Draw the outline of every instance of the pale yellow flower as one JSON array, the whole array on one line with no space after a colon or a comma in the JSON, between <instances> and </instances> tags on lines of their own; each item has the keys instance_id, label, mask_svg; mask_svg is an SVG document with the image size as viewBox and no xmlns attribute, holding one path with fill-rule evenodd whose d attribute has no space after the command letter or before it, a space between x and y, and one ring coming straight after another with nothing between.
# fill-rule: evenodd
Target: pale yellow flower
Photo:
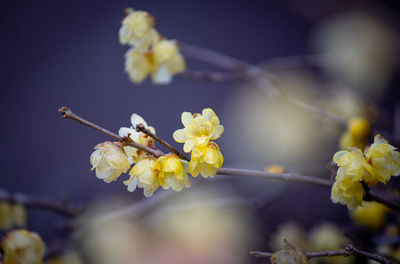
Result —
<instances>
[{"instance_id":1,"label":"pale yellow flower","mask_svg":"<svg viewBox=\"0 0 400 264\"><path fill-rule=\"evenodd\" d=\"M358 182L363 179L367 184L372 185L376 185L376 174L372 166L368 163L363 154L359 149L352 149L348 151L340 151L336 153L333 158L334 163L336 163L339 167L337 174L341 178L349 178L351 182Z\"/></svg>"},{"instance_id":2,"label":"pale yellow flower","mask_svg":"<svg viewBox=\"0 0 400 264\"><path fill-rule=\"evenodd\" d=\"M215 113L211 108L207 108L202 111L202 114L193 114L193 115L189 112L183 112L181 118L182 123L185 128L176 130L173 135L175 141L180 143L184 143L184 151L189 152L196 146L201 145L203 146L208 144L210 140L214 140L219 138L222 134L224 130L224 126L220 125L220 121L218 117Z\"/></svg>"},{"instance_id":3,"label":"pale yellow flower","mask_svg":"<svg viewBox=\"0 0 400 264\"><path fill-rule=\"evenodd\" d=\"M272 164L274 165L270 165L265 168L265 171L272 173L284 173L285 171L284 167L278 164Z\"/></svg>"},{"instance_id":4,"label":"pale yellow flower","mask_svg":"<svg viewBox=\"0 0 400 264\"><path fill-rule=\"evenodd\" d=\"M145 197L150 197L160 186L158 178L158 173L157 164L156 160L152 157L148 157L141 160L135 165L133 167L129 173L131 176L129 180L124 181L124 184L128 186L128 191L132 192L137 188L135 187L143 188Z\"/></svg>"},{"instance_id":5,"label":"pale yellow flower","mask_svg":"<svg viewBox=\"0 0 400 264\"><path fill-rule=\"evenodd\" d=\"M131 81L138 84L145 80L146 78L151 72L153 68L152 57L151 53L147 52L142 52L134 48L130 48L125 55L125 71L128 75Z\"/></svg>"},{"instance_id":6,"label":"pale yellow flower","mask_svg":"<svg viewBox=\"0 0 400 264\"><path fill-rule=\"evenodd\" d=\"M45 249L44 244L42 240L39 235L33 232L23 229L18 229L20 230L15 230L8 233L6 238L3 240L1 245L4 252L4 264L41 264L44 255Z\"/></svg>"},{"instance_id":7,"label":"pale yellow flower","mask_svg":"<svg viewBox=\"0 0 400 264\"><path fill-rule=\"evenodd\" d=\"M95 169L97 178L102 179L107 183L117 180L122 173L126 173L130 167L126 153L124 152L122 144L118 142L111 142L107 141L99 144L95 148L95 150L92 154L90 158L90 162L92 165L92 170Z\"/></svg>"},{"instance_id":8,"label":"pale yellow flower","mask_svg":"<svg viewBox=\"0 0 400 264\"><path fill-rule=\"evenodd\" d=\"M331 194L331 200L335 203L340 203L347 206L351 211L355 209L362 204L364 192L364 189L360 181L353 182L350 177L346 177L342 174L338 174L334 183L332 187Z\"/></svg>"},{"instance_id":9,"label":"pale yellow flower","mask_svg":"<svg viewBox=\"0 0 400 264\"><path fill-rule=\"evenodd\" d=\"M157 159L157 164L159 172L159 183L163 189L167 189L171 188L176 191L181 191L185 187L190 187L190 183L188 174L187 174L185 166L188 165L181 160L175 155L171 153L166 155L162 156Z\"/></svg>"},{"instance_id":10,"label":"pale yellow flower","mask_svg":"<svg viewBox=\"0 0 400 264\"><path fill-rule=\"evenodd\" d=\"M388 143L382 136L378 135L374 139L374 143L369 147L365 148L365 154L366 158L373 168L376 174L376 179L381 182L385 183L390 180L391 176L400 176L400 152L396 151L396 148Z\"/></svg>"},{"instance_id":11,"label":"pale yellow flower","mask_svg":"<svg viewBox=\"0 0 400 264\"><path fill-rule=\"evenodd\" d=\"M359 149L364 149L367 144L369 135L370 135L371 131L371 127L367 119L366 119L362 117L354 117L356 118L351 118L348 123L347 130L341 137L340 140L340 146L342 149L346 149L350 148L355 147Z\"/></svg>"},{"instance_id":12,"label":"pale yellow flower","mask_svg":"<svg viewBox=\"0 0 400 264\"><path fill-rule=\"evenodd\" d=\"M312 230L309 236L309 251L316 251L337 250L341 249L347 244L351 242L346 238L338 227L332 224L328 223L323 223L322 225L318 226ZM354 262L354 258L351 256L346 257L340 256L324 258L317 258L309 261L312 263L330 263L345 264Z\"/></svg>"},{"instance_id":13,"label":"pale yellow flower","mask_svg":"<svg viewBox=\"0 0 400 264\"><path fill-rule=\"evenodd\" d=\"M307 250L308 244L308 240L307 235L302 227L296 223L292 222L287 222L282 224L278 227L276 231L271 237L270 242L270 246L272 250L277 251L285 247L286 244L284 242L285 239L295 246L300 247Z\"/></svg>"},{"instance_id":14,"label":"pale yellow flower","mask_svg":"<svg viewBox=\"0 0 400 264\"><path fill-rule=\"evenodd\" d=\"M123 19L121 27L119 31L119 39L121 44L128 44L134 46L138 50L142 52L146 51L150 46L154 37L158 33L154 30L155 18L148 13L144 11L135 11L132 9L127 9L128 15Z\"/></svg>"},{"instance_id":15,"label":"pale yellow flower","mask_svg":"<svg viewBox=\"0 0 400 264\"><path fill-rule=\"evenodd\" d=\"M10 229L14 226L20 227L24 227L25 226L26 218L26 213L25 209L23 205L14 203L0 202L0 230L6 230Z\"/></svg>"},{"instance_id":16,"label":"pale yellow flower","mask_svg":"<svg viewBox=\"0 0 400 264\"><path fill-rule=\"evenodd\" d=\"M271 264L307 264L307 258L302 250L290 244L287 244L285 248L286 249L280 250L277 252L270 258Z\"/></svg>"},{"instance_id":17,"label":"pale yellow flower","mask_svg":"<svg viewBox=\"0 0 400 264\"><path fill-rule=\"evenodd\" d=\"M390 210L389 208L382 204L377 202L364 202L362 206L360 206L355 210L351 212L351 217L356 224L369 228L373 230L377 230L382 227L385 223L387 214Z\"/></svg>"},{"instance_id":18,"label":"pale yellow flower","mask_svg":"<svg viewBox=\"0 0 400 264\"><path fill-rule=\"evenodd\" d=\"M191 159L189 163L189 172L193 177L197 177L199 173L204 177L215 177L217 170L221 168L224 160L222 155L219 149L218 145L211 141L209 144L205 146L199 145L194 147L191 153Z\"/></svg>"},{"instance_id":19,"label":"pale yellow flower","mask_svg":"<svg viewBox=\"0 0 400 264\"><path fill-rule=\"evenodd\" d=\"M150 147L154 146L154 139L145 134L141 132L136 132L136 125L142 124L148 130L154 134L156 133L154 127L148 126L146 121L139 115L135 113L131 115L131 127L127 128L128 127L121 127L119 130L119 136L129 138L134 141L144 146ZM128 161L131 163L136 163L148 154L131 146L124 146L124 150L128 157Z\"/></svg>"},{"instance_id":20,"label":"pale yellow flower","mask_svg":"<svg viewBox=\"0 0 400 264\"><path fill-rule=\"evenodd\" d=\"M162 40L154 45L153 50L153 62L154 64L152 72L152 79L154 83L159 84L167 84L171 82L173 75L184 71L186 67L184 59L179 50L176 41L172 40Z\"/></svg>"}]
</instances>

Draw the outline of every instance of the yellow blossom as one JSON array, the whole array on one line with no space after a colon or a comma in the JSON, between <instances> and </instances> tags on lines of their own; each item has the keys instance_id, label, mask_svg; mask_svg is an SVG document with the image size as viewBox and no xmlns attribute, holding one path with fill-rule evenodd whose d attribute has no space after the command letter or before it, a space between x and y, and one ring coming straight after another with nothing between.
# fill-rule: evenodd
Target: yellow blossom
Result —
<instances>
[{"instance_id":1,"label":"yellow blossom","mask_svg":"<svg viewBox=\"0 0 400 264\"><path fill-rule=\"evenodd\" d=\"M125 71L128 75L131 81L138 84L145 80L146 78L151 72L153 68L151 53L147 52L141 52L134 48L130 48L125 55Z\"/></svg>"},{"instance_id":2,"label":"yellow blossom","mask_svg":"<svg viewBox=\"0 0 400 264\"><path fill-rule=\"evenodd\" d=\"M137 186L144 189L144 195L149 198L159 187L158 173L157 164L156 160L152 157L148 157L141 160L135 165L133 167L129 173L131 176L129 180L124 181L124 184L128 186L128 191L133 192Z\"/></svg>"},{"instance_id":3,"label":"yellow blossom","mask_svg":"<svg viewBox=\"0 0 400 264\"><path fill-rule=\"evenodd\" d=\"M118 142L111 142L107 141L99 144L95 148L95 150L92 154L90 158L90 163L93 165L92 170L95 169L97 178L102 179L107 183L117 180L120 175L128 171L130 167L127 156L123 149L122 145Z\"/></svg>"},{"instance_id":4,"label":"yellow blossom","mask_svg":"<svg viewBox=\"0 0 400 264\"><path fill-rule=\"evenodd\" d=\"M221 168L224 160L222 155L219 149L218 145L213 142L211 142L205 146L199 145L194 147L191 153L191 159L189 163L189 172L193 177L197 177L199 173L204 177L215 177L217 170Z\"/></svg>"},{"instance_id":5,"label":"yellow blossom","mask_svg":"<svg viewBox=\"0 0 400 264\"><path fill-rule=\"evenodd\" d=\"M400 152L396 151L394 146L390 145L382 136L378 135L374 137L374 143L369 147L365 148L365 155L367 160L372 166L376 174L376 178L381 182L385 183L390 180L391 176L396 176L400 175Z\"/></svg>"},{"instance_id":6,"label":"yellow blossom","mask_svg":"<svg viewBox=\"0 0 400 264\"><path fill-rule=\"evenodd\" d=\"M367 143L369 135L370 135L371 131L371 127L367 119L366 119L362 117L356 117L351 119L350 119L348 123L347 130L342 136L340 140L340 147L343 149L347 149L353 147L359 148L360 149L364 149Z\"/></svg>"},{"instance_id":7,"label":"yellow blossom","mask_svg":"<svg viewBox=\"0 0 400 264\"><path fill-rule=\"evenodd\" d=\"M353 210L362 204L364 192L364 189L361 182L352 182L351 178L347 177L343 177L343 175L336 175L336 180L332 187L331 194L331 200L335 203L340 203L347 206L350 210Z\"/></svg>"},{"instance_id":8,"label":"yellow blossom","mask_svg":"<svg viewBox=\"0 0 400 264\"><path fill-rule=\"evenodd\" d=\"M302 227L296 223L292 222L287 222L280 225L272 236L270 241L270 245L272 249L272 250L277 251L285 247L284 239L287 239L292 245L306 249L308 245L307 235Z\"/></svg>"},{"instance_id":9,"label":"yellow blossom","mask_svg":"<svg viewBox=\"0 0 400 264\"><path fill-rule=\"evenodd\" d=\"M154 29L155 19L151 15L144 11L135 11L132 9L127 9L128 15L123 19L121 27L119 31L119 39L121 44L129 44L135 47L139 51L143 52L147 50L151 45L153 40L158 34Z\"/></svg>"},{"instance_id":10,"label":"yellow blossom","mask_svg":"<svg viewBox=\"0 0 400 264\"><path fill-rule=\"evenodd\" d=\"M280 250L274 254L273 255L270 260L272 264L307 264L307 258L302 250L290 244L285 241L287 244L285 249L281 250Z\"/></svg>"},{"instance_id":11,"label":"yellow blossom","mask_svg":"<svg viewBox=\"0 0 400 264\"><path fill-rule=\"evenodd\" d=\"M24 206L20 204L14 203L0 202L0 230L7 230L13 227L14 226L21 227L25 226L26 218L26 212Z\"/></svg>"},{"instance_id":12,"label":"yellow blossom","mask_svg":"<svg viewBox=\"0 0 400 264\"><path fill-rule=\"evenodd\" d=\"M284 173L285 171L284 167L278 164L272 164L274 165L267 166L265 169L265 171L272 173Z\"/></svg>"},{"instance_id":13,"label":"yellow blossom","mask_svg":"<svg viewBox=\"0 0 400 264\"><path fill-rule=\"evenodd\" d=\"M184 161L181 160L175 155L171 153L166 155L162 156L157 159L157 164L159 172L159 183L163 189L167 189L171 188L176 191L181 191L185 187L190 187L190 183L188 174L187 174L185 166Z\"/></svg>"},{"instance_id":14,"label":"yellow blossom","mask_svg":"<svg viewBox=\"0 0 400 264\"><path fill-rule=\"evenodd\" d=\"M207 108L202 111L202 114L193 114L193 115L189 112L183 112L181 118L182 123L185 127L183 129L179 129L174 132L173 136L175 140L180 143L184 143L184 152L190 152L196 145L207 145L209 141L217 139L223 134L224 128L220 123L219 119L215 113L211 108Z\"/></svg>"},{"instance_id":15,"label":"yellow blossom","mask_svg":"<svg viewBox=\"0 0 400 264\"><path fill-rule=\"evenodd\" d=\"M44 254L45 250L43 241L38 234L29 231L24 229L18 229L20 230L15 230L8 233L6 238L3 240L1 245L4 252L4 264L41 264Z\"/></svg>"},{"instance_id":16,"label":"yellow blossom","mask_svg":"<svg viewBox=\"0 0 400 264\"><path fill-rule=\"evenodd\" d=\"M350 182L358 182L363 179L367 184L372 185L376 185L376 177L375 172L372 166L368 163L363 154L359 149L352 149L349 151L340 151L336 153L333 158L334 163L336 163L339 167L337 174L341 178L350 178Z\"/></svg>"},{"instance_id":17,"label":"yellow blossom","mask_svg":"<svg viewBox=\"0 0 400 264\"><path fill-rule=\"evenodd\" d=\"M153 50L153 59L154 67L152 71L152 79L154 83L161 84L167 84L171 82L173 75L185 71L186 65L183 57L180 52L178 48L177 42L173 40L162 40L154 45Z\"/></svg>"},{"instance_id":18,"label":"yellow blossom","mask_svg":"<svg viewBox=\"0 0 400 264\"><path fill-rule=\"evenodd\" d=\"M322 225L318 226L312 230L309 236L310 246L309 251L316 251L337 250L341 249L350 242L343 234L338 227L332 224L328 223L323 223ZM336 257L324 258L319 258L311 260L310 259L310 263L335 263L340 264L353 263L355 259L351 256L346 257L340 256L334 256Z\"/></svg>"},{"instance_id":19,"label":"yellow blossom","mask_svg":"<svg viewBox=\"0 0 400 264\"><path fill-rule=\"evenodd\" d=\"M386 220L387 213L389 212L389 208L382 204L377 202L364 202L362 206L360 206L355 210L351 212L351 216L355 223L359 225L367 227L373 230L377 230L385 224Z\"/></svg>"},{"instance_id":20,"label":"yellow blossom","mask_svg":"<svg viewBox=\"0 0 400 264\"><path fill-rule=\"evenodd\" d=\"M152 133L154 134L156 133L154 127L148 126L145 120L139 115L134 113L131 117L131 127L127 128L128 127L121 127L119 130L119 135L122 137L126 137L144 146L150 147L154 146L154 139L150 137L142 132L136 132L136 126L142 123L144 127ZM146 153L133 147L129 146L124 146L124 150L128 157L128 161L131 163L135 163L137 162L146 156Z\"/></svg>"}]
</instances>

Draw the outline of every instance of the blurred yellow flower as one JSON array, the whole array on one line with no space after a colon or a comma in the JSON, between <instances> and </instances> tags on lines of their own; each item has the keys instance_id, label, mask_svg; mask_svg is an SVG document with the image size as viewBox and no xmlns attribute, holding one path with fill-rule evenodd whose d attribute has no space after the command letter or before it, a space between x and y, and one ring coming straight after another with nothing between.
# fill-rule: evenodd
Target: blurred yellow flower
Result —
<instances>
[{"instance_id":1,"label":"blurred yellow flower","mask_svg":"<svg viewBox=\"0 0 400 264\"><path fill-rule=\"evenodd\" d=\"M373 230L377 230L381 228L385 223L387 214L390 209L384 205L380 203L376 202L363 202L363 205L358 207L357 209L351 212L351 217L355 223L359 225L364 226Z\"/></svg>"},{"instance_id":2,"label":"blurred yellow flower","mask_svg":"<svg viewBox=\"0 0 400 264\"><path fill-rule=\"evenodd\" d=\"M274 165L270 165L265 168L265 171L272 173L284 173L285 171L284 167L278 164L272 164Z\"/></svg>"},{"instance_id":3,"label":"blurred yellow flower","mask_svg":"<svg viewBox=\"0 0 400 264\"><path fill-rule=\"evenodd\" d=\"M23 205L14 203L0 202L0 230L6 230L10 229L14 226L20 227L24 227L25 226L26 218L26 213L25 209Z\"/></svg>"},{"instance_id":4,"label":"blurred yellow flower","mask_svg":"<svg viewBox=\"0 0 400 264\"><path fill-rule=\"evenodd\" d=\"M385 184L392 176L396 176L400 175L400 152L396 151L394 146L390 145L381 135L377 135L374 139L374 143L370 146L365 149L365 154L366 158L373 168L376 174L376 179Z\"/></svg>"},{"instance_id":5,"label":"blurred yellow flower","mask_svg":"<svg viewBox=\"0 0 400 264\"><path fill-rule=\"evenodd\" d=\"M287 244L285 248L286 249L280 250L274 254L273 255L270 260L272 264L307 264L307 258L304 253L301 249L289 244Z\"/></svg>"},{"instance_id":6,"label":"blurred yellow flower","mask_svg":"<svg viewBox=\"0 0 400 264\"><path fill-rule=\"evenodd\" d=\"M154 127L148 126L146 121L138 114L134 113L131 117L131 127L127 128L128 127L121 127L119 130L119 136L129 138L134 141L144 146L150 147L154 147L154 139L150 137L142 132L136 132L136 125L143 124L145 128L151 132L151 133L156 134ZM135 163L139 161L148 154L131 146L124 146L124 150L128 157L128 161L131 163Z\"/></svg>"},{"instance_id":7,"label":"blurred yellow flower","mask_svg":"<svg viewBox=\"0 0 400 264\"><path fill-rule=\"evenodd\" d=\"M177 42L173 40L161 40L154 45L153 50L153 54L152 60L154 64L152 71L152 79L154 83L159 84L167 84L171 82L173 75L184 71L186 67L184 59L180 52L178 48Z\"/></svg>"},{"instance_id":8,"label":"blurred yellow flower","mask_svg":"<svg viewBox=\"0 0 400 264\"><path fill-rule=\"evenodd\" d=\"M97 178L102 179L107 183L117 180L120 175L127 172L130 167L126 153L124 152L122 144L118 142L112 142L106 141L95 146L95 150L90 157L90 162L92 165L92 170L95 169Z\"/></svg>"},{"instance_id":9,"label":"blurred yellow flower","mask_svg":"<svg viewBox=\"0 0 400 264\"><path fill-rule=\"evenodd\" d=\"M141 160L135 165L133 167L129 173L131 176L129 180L124 181L124 184L128 186L128 191L132 192L137 188L135 187L143 188L145 197L150 197L159 187L158 173L157 164L156 160L152 157L148 157Z\"/></svg>"},{"instance_id":10,"label":"blurred yellow flower","mask_svg":"<svg viewBox=\"0 0 400 264\"><path fill-rule=\"evenodd\" d=\"M359 180L364 180L367 184L374 185L376 184L376 175L374 170L372 166L368 163L363 154L359 149L352 149L348 151L342 151L336 152L333 158L333 162L337 164L339 167L337 174L337 177L341 178L349 178L351 182L355 183L361 181Z\"/></svg>"},{"instance_id":11,"label":"blurred yellow flower","mask_svg":"<svg viewBox=\"0 0 400 264\"><path fill-rule=\"evenodd\" d=\"M297 224L293 222L287 222L281 225L280 225L276 231L272 236L270 241L270 245L272 250L277 251L285 247L284 239L288 240L292 245L305 249L307 249L308 245L308 240L307 235L302 227Z\"/></svg>"},{"instance_id":12,"label":"blurred yellow flower","mask_svg":"<svg viewBox=\"0 0 400 264\"><path fill-rule=\"evenodd\" d=\"M190 187L189 177L186 171L187 170L184 166L188 165L183 161L179 159L175 154L169 153L169 154L162 156L157 159L157 165L159 172L159 183L163 189L169 189L170 187L175 191L181 191L185 187Z\"/></svg>"},{"instance_id":13,"label":"blurred yellow flower","mask_svg":"<svg viewBox=\"0 0 400 264\"><path fill-rule=\"evenodd\" d=\"M316 251L337 250L341 249L347 244L351 242L346 238L338 227L330 223L324 223L314 228L313 228L309 236L309 240L310 246L309 251ZM346 257L340 256L334 256L336 257L322 258L318 258L310 260L310 263L326 263L349 264L354 262L354 258L351 256Z\"/></svg>"},{"instance_id":14,"label":"blurred yellow flower","mask_svg":"<svg viewBox=\"0 0 400 264\"><path fill-rule=\"evenodd\" d=\"M24 229L20 229L9 232L6 237L2 242L1 246L4 252L4 264L41 264L44 255L45 249L44 244L42 240L39 235Z\"/></svg>"},{"instance_id":15,"label":"blurred yellow flower","mask_svg":"<svg viewBox=\"0 0 400 264\"><path fill-rule=\"evenodd\" d=\"M340 140L340 147L343 149L347 149L353 147L359 148L360 149L364 149L367 144L368 138L371 132L371 128L369 123L368 120L362 117L354 117L356 118L351 118L348 123L347 131L343 134Z\"/></svg>"},{"instance_id":16,"label":"blurred yellow flower","mask_svg":"<svg viewBox=\"0 0 400 264\"><path fill-rule=\"evenodd\" d=\"M194 147L191 153L191 159L189 163L189 172L193 177L197 177L199 173L204 177L215 177L217 170L221 168L224 160L222 155L219 149L218 145L213 142L211 142L205 146L199 145Z\"/></svg>"},{"instance_id":17,"label":"blurred yellow flower","mask_svg":"<svg viewBox=\"0 0 400 264\"><path fill-rule=\"evenodd\" d=\"M145 80L147 76L151 73L153 67L152 62L151 53L147 52L142 52L134 48L130 48L125 55L125 71L128 75L131 81L138 84Z\"/></svg>"},{"instance_id":18,"label":"blurred yellow flower","mask_svg":"<svg viewBox=\"0 0 400 264\"><path fill-rule=\"evenodd\" d=\"M334 183L332 187L331 194L331 200L335 203L340 203L347 206L351 210L355 209L362 204L364 192L364 189L360 181L354 182L348 177L344 177L343 173L340 175L338 174Z\"/></svg>"},{"instance_id":19,"label":"blurred yellow flower","mask_svg":"<svg viewBox=\"0 0 400 264\"><path fill-rule=\"evenodd\" d=\"M220 123L219 118L211 108L207 108L202 110L202 114L193 114L193 115L189 112L183 112L181 116L181 120L184 127L183 129L179 129L174 132L173 136L175 140L180 143L184 143L184 152L190 152L195 146L202 145L202 146L207 145L209 141L217 139L223 134L224 128Z\"/></svg>"},{"instance_id":20,"label":"blurred yellow flower","mask_svg":"<svg viewBox=\"0 0 400 264\"><path fill-rule=\"evenodd\" d=\"M128 15L122 20L122 25L119 31L119 39L121 44L128 44L134 46L138 50L143 52L147 50L151 46L154 35L158 33L154 30L155 18L148 13L144 11L135 11L132 9L126 9Z\"/></svg>"}]
</instances>

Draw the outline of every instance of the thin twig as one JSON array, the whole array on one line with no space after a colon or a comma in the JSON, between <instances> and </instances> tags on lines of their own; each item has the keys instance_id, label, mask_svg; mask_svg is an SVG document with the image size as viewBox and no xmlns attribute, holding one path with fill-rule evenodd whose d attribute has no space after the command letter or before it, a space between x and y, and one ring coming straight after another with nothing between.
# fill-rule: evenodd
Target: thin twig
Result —
<instances>
[{"instance_id":1,"label":"thin twig","mask_svg":"<svg viewBox=\"0 0 400 264\"><path fill-rule=\"evenodd\" d=\"M175 154L180 158L187 161L189 161L191 160L182 153L176 149L171 145L167 142L151 132L142 124L138 124L136 127L136 129L138 132L142 132L146 134L156 140L162 145L164 146Z\"/></svg>"},{"instance_id":2,"label":"thin twig","mask_svg":"<svg viewBox=\"0 0 400 264\"><path fill-rule=\"evenodd\" d=\"M352 245L347 245L344 249L338 250L327 251L313 252L304 252L305 256L309 259L322 257L345 256L355 255L359 255L369 259L374 260L380 263L389 264L397 263L377 254L361 250L357 248ZM270 258L275 253L271 252L255 251L250 251L249 253L251 256L263 258Z\"/></svg>"},{"instance_id":3,"label":"thin twig","mask_svg":"<svg viewBox=\"0 0 400 264\"><path fill-rule=\"evenodd\" d=\"M82 210L82 208L76 207L60 202L56 201L53 199L37 196L20 193L15 193L9 192L3 189L0 189L0 201L10 203L14 203L23 205L27 207L35 208L39 208L45 210L52 211L62 215L70 217L74 217L78 215Z\"/></svg>"},{"instance_id":4,"label":"thin twig","mask_svg":"<svg viewBox=\"0 0 400 264\"><path fill-rule=\"evenodd\" d=\"M328 187L332 187L333 181L328 179L324 179L311 176L306 176L298 174L292 173L273 173L262 171L242 169L230 168L222 168L217 171L217 174L221 175L234 176L248 176L263 177L269 179L291 181L300 182L318 185ZM164 154L160 150L156 149L149 148L141 145L135 142L125 140L112 132L88 121L72 113L72 111L65 107L59 110L65 118L70 118L95 129L120 141L124 143L140 149L148 153L157 157ZM381 193L369 191L368 194L371 200L379 202L391 208L396 210L400 210L400 202L394 201L381 194Z\"/></svg>"},{"instance_id":5,"label":"thin twig","mask_svg":"<svg viewBox=\"0 0 400 264\"><path fill-rule=\"evenodd\" d=\"M74 120L80 123L90 127L117 140L125 144L126 145L131 146L146 152L156 157L159 157L165 154L160 151L160 150L147 147L140 144L134 141L129 140L118 135L85 119L73 113L70 109L66 107L61 107L58 111L62 114L64 118Z\"/></svg>"},{"instance_id":6,"label":"thin twig","mask_svg":"<svg viewBox=\"0 0 400 264\"><path fill-rule=\"evenodd\" d=\"M249 79L247 74L245 74L242 72L233 72L235 73L227 72L219 72L213 71L215 72L199 71L188 70L184 72L179 75L185 77L190 78L196 80L203 80L213 82L233 82L244 81Z\"/></svg>"},{"instance_id":7,"label":"thin twig","mask_svg":"<svg viewBox=\"0 0 400 264\"><path fill-rule=\"evenodd\" d=\"M289 103L301 108L329 118L342 128L347 126L347 121L331 113L305 102L299 100L288 95L280 88L276 79L271 74L261 67L254 65L248 63L221 53L204 48L193 45L183 43L179 43L185 56L214 65L215 65L227 70L231 70L241 72L256 80L257 87L262 91L268 93L271 87ZM197 77L201 76L199 73Z\"/></svg>"}]
</instances>

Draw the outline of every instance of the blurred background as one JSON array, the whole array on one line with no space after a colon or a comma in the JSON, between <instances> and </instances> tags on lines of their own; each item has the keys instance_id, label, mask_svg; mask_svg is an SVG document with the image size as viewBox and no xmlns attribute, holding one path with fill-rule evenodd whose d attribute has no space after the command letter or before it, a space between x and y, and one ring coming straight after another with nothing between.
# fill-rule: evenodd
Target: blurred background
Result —
<instances>
[{"instance_id":1,"label":"blurred background","mask_svg":"<svg viewBox=\"0 0 400 264\"><path fill-rule=\"evenodd\" d=\"M396 1L319 1L315 0L255 1L147 1L129 1L15 1L4 4L1 20L3 40L0 45L2 54L1 72L3 84L0 106L3 122L2 134L4 152L1 156L1 187L8 190L65 199L75 203L96 203L88 219L109 208L123 208L144 198L141 190L129 194L121 181L106 184L98 179L90 169L89 158L96 144L110 139L77 123L62 119L57 109L65 105L81 116L113 131L130 124L130 114L137 113L144 117L148 124L155 127L158 135L174 144L178 149L183 146L173 142L172 133L181 126L180 116L183 111L198 112L207 107L214 109L225 128L224 136L217 141L225 158L224 166L264 170L268 165L279 164L287 170L320 177L330 177L327 167L338 146L342 130L329 120L265 96L250 82L235 82L214 83L176 76L170 85L154 86L149 80L139 85L132 84L124 72L124 54L128 48L119 44L118 32L125 8L130 7L148 12L156 18L156 28L169 38L211 49L264 67L275 75L283 89L297 98L324 108L345 119L363 115L382 133L389 136L396 147L400 144L399 49L399 10ZM92 241L113 239L120 242L119 231L125 245L133 245L145 237L150 245L160 243L160 255L145 261L154 262L161 256L166 263L227 263L262 262L245 257L250 249L274 249L270 241L283 222L295 222L306 233L325 222L330 222L350 230L353 224L345 206L333 204L330 199L330 191L324 188L296 183L290 184L259 179L217 177L211 180L192 179L192 187L176 195L178 209L155 210L146 218L133 224L125 218L109 225L119 229L88 239ZM53 226L61 217L49 212L29 210L28 228L42 234L45 240L52 241L61 235ZM139 257L152 249L138 247L134 251L130 248L111 254ZM219 70L214 66L187 59L188 70ZM80 240L94 230L84 230ZM114 263L129 263L129 257ZM399 184L399 180L393 179L393 185Z\"/></svg>"}]
</instances>

